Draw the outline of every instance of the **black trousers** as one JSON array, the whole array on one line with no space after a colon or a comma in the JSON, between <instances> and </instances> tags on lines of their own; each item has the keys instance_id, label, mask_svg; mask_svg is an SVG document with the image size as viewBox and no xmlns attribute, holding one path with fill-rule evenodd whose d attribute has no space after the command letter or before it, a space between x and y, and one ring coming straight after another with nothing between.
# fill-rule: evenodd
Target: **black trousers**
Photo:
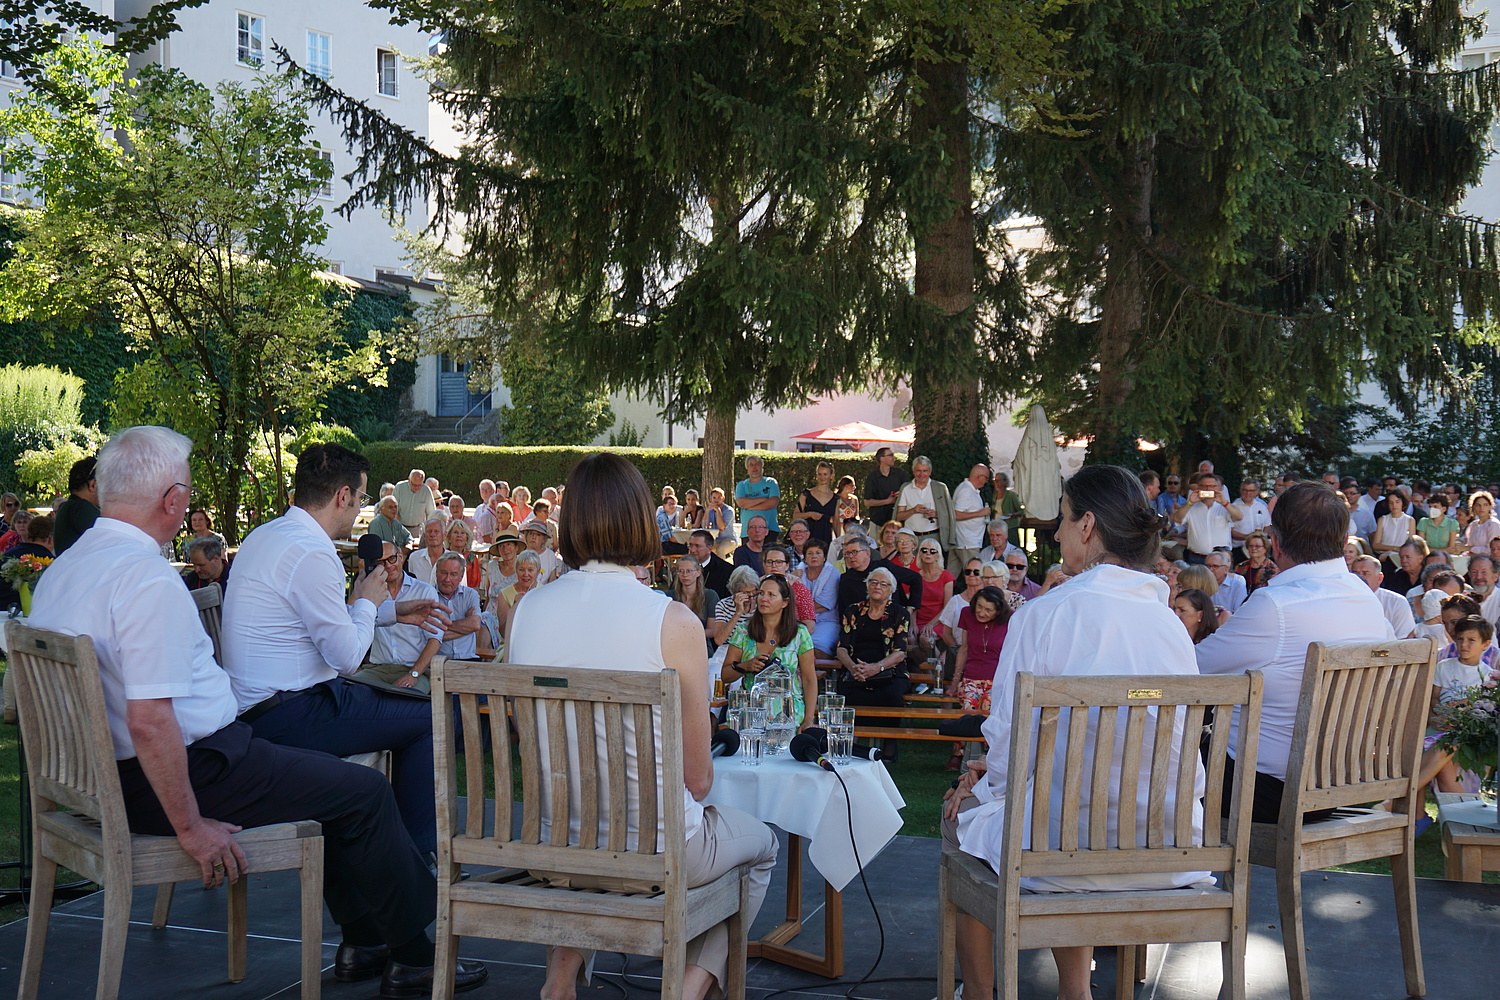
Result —
<instances>
[{"instance_id":1,"label":"black trousers","mask_svg":"<svg viewBox=\"0 0 1500 1000\"><path fill-rule=\"evenodd\" d=\"M1276 824L1279 820L1285 785L1282 779L1257 771L1254 778L1255 782L1252 805L1252 822ZM1227 756L1221 808L1221 815L1228 817L1235 774L1235 759ZM1303 814L1303 823L1319 822L1332 816L1335 810L1331 809L1312 810Z\"/></svg>"},{"instance_id":2,"label":"black trousers","mask_svg":"<svg viewBox=\"0 0 1500 1000\"><path fill-rule=\"evenodd\" d=\"M339 757L381 750L392 750L391 782L402 819L419 852L430 853L436 850L434 755L430 701L385 693L368 686L339 678L316 686L304 695L271 709L250 723L255 736L280 745L320 751Z\"/></svg>"},{"instance_id":3,"label":"black trousers","mask_svg":"<svg viewBox=\"0 0 1500 1000\"><path fill-rule=\"evenodd\" d=\"M312 819L321 823L325 844L324 898L334 921L343 926L370 917L388 944L399 945L418 937L436 917L436 882L403 826L389 782L373 769L343 761L331 755L281 746L253 738L249 725L235 722L187 747L189 777L202 816L247 827ZM174 835L173 829L136 758L117 762L127 815L132 831L153 835Z\"/></svg>"}]
</instances>

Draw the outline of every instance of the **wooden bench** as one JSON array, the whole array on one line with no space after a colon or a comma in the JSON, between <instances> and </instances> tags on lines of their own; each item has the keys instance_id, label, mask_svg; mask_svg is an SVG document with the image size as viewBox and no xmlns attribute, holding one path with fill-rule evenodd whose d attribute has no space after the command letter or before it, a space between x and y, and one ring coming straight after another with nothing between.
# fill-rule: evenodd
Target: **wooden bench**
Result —
<instances>
[{"instance_id":1,"label":"wooden bench","mask_svg":"<svg viewBox=\"0 0 1500 1000\"><path fill-rule=\"evenodd\" d=\"M862 739L905 739L929 741L966 742L983 742L983 736L955 736L942 734L934 727L896 727L862 726L858 724L861 718L884 718L939 721L961 718L971 713L958 708L889 707L878 706L854 706L856 715L855 737Z\"/></svg>"}]
</instances>

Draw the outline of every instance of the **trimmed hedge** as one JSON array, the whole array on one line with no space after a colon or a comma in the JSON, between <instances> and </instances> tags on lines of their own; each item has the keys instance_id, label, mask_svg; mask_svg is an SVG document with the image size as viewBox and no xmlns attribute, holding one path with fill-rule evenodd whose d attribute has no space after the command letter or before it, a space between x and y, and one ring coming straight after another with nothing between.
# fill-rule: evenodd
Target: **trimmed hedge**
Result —
<instances>
[{"instance_id":1,"label":"trimmed hedge","mask_svg":"<svg viewBox=\"0 0 1500 1000\"><path fill-rule=\"evenodd\" d=\"M638 467L655 497L665 485L673 485L681 498L687 488L698 488L702 475L702 449L559 447L499 447L440 443L382 442L368 444L363 452L371 462L369 492L375 493L380 483L403 481L412 468L420 468L472 504L478 501L477 485L481 479L505 480L513 486L525 484L536 498L543 487L563 484L573 466L583 456L603 449L621 455ZM814 482L816 463L826 460L835 467L835 481L845 473L855 478L857 495L862 493L865 476L874 468L873 453L787 453L749 451L736 454L735 475L743 479L744 458L755 454L764 460L766 475L776 479L781 488L780 521L784 525L801 490ZM720 484L732 504L733 481Z\"/></svg>"}]
</instances>

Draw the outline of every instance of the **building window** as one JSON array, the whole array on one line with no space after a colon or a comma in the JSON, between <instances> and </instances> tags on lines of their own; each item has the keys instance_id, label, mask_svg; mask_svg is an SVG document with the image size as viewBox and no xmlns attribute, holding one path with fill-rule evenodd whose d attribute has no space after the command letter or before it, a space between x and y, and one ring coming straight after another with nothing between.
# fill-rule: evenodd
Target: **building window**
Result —
<instances>
[{"instance_id":1,"label":"building window","mask_svg":"<svg viewBox=\"0 0 1500 1000\"><path fill-rule=\"evenodd\" d=\"M330 171L328 179L321 183L317 193L319 197L331 198L333 194L332 179L333 181L333 153L325 151L318 151L319 158L329 165Z\"/></svg>"},{"instance_id":2,"label":"building window","mask_svg":"<svg viewBox=\"0 0 1500 1000\"><path fill-rule=\"evenodd\" d=\"M1469 52L1461 55L1461 69L1467 71L1480 68L1489 63L1500 62L1500 49L1491 51Z\"/></svg>"},{"instance_id":3,"label":"building window","mask_svg":"<svg viewBox=\"0 0 1500 1000\"><path fill-rule=\"evenodd\" d=\"M331 36L325 33L308 30L307 38L306 68L309 73L326 80L331 77Z\"/></svg>"},{"instance_id":4,"label":"building window","mask_svg":"<svg viewBox=\"0 0 1500 1000\"><path fill-rule=\"evenodd\" d=\"M0 60L0 80L13 81L19 80L14 66L11 62L4 60Z\"/></svg>"},{"instance_id":5,"label":"building window","mask_svg":"<svg viewBox=\"0 0 1500 1000\"><path fill-rule=\"evenodd\" d=\"M343 261L327 261L324 270L329 273L343 275Z\"/></svg>"},{"instance_id":6,"label":"building window","mask_svg":"<svg viewBox=\"0 0 1500 1000\"><path fill-rule=\"evenodd\" d=\"M767 451L771 451L773 442L767 440L755 440L753 444L754 450Z\"/></svg>"},{"instance_id":7,"label":"building window","mask_svg":"<svg viewBox=\"0 0 1500 1000\"><path fill-rule=\"evenodd\" d=\"M237 16L237 61L243 65L259 68L264 64L264 17L238 11Z\"/></svg>"},{"instance_id":8,"label":"building window","mask_svg":"<svg viewBox=\"0 0 1500 1000\"><path fill-rule=\"evenodd\" d=\"M397 68L397 57L395 51L384 49L377 49L377 83L378 93L384 96L393 97L398 97Z\"/></svg>"}]
</instances>

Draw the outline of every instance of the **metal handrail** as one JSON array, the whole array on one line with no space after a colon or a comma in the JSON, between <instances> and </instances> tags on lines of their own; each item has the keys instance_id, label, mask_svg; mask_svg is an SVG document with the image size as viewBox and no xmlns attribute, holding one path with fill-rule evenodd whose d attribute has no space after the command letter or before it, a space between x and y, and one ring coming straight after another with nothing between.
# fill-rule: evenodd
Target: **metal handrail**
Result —
<instances>
[{"instance_id":1,"label":"metal handrail","mask_svg":"<svg viewBox=\"0 0 1500 1000\"><path fill-rule=\"evenodd\" d=\"M454 429L455 437L462 438L462 430L464 422L478 409L491 401L493 389L486 392L467 412L456 421Z\"/></svg>"}]
</instances>

